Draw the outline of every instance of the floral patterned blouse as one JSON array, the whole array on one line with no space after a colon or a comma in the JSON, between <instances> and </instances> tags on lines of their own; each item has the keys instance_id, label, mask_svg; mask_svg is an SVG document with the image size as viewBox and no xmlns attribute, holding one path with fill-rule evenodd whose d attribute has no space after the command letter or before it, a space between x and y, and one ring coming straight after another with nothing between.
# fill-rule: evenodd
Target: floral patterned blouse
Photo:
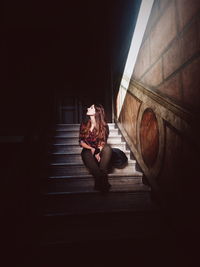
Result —
<instances>
[{"instance_id":1,"label":"floral patterned blouse","mask_svg":"<svg viewBox=\"0 0 200 267\"><path fill-rule=\"evenodd\" d=\"M109 134L109 129L107 125L107 131L106 131L107 133L106 138L101 140L100 139L96 137L95 129L94 129L91 131L89 131L89 135L85 138L81 138L79 135L79 143L80 145L81 141L85 142L85 143L94 148L99 148L97 147L103 146L107 143L107 139ZM81 132L82 125L81 124L80 131Z\"/></svg>"}]
</instances>

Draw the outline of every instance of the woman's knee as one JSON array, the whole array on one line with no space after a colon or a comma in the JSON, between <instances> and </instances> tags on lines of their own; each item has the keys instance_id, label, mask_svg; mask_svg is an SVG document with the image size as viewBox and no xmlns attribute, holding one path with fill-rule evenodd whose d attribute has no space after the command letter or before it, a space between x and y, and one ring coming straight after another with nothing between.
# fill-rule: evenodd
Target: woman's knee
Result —
<instances>
[{"instance_id":1,"label":"woman's knee","mask_svg":"<svg viewBox=\"0 0 200 267\"><path fill-rule=\"evenodd\" d=\"M112 152L112 147L111 149L110 145L106 144L103 148L102 150L102 154L105 154L103 153L107 154L111 154Z\"/></svg>"},{"instance_id":2,"label":"woman's knee","mask_svg":"<svg viewBox=\"0 0 200 267\"><path fill-rule=\"evenodd\" d=\"M81 156L83 160L88 159L90 159L92 156L92 154L90 150L88 149L83 149L81 153Z\"/></svg>"}]
</instances>

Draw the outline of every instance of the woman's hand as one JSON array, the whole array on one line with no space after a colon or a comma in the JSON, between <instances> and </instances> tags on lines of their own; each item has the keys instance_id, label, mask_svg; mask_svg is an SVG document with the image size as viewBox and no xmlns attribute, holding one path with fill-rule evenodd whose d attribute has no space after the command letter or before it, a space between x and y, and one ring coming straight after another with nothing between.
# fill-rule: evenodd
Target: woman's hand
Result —
<instances>
[{"instance_id":1,"label":"woman's hand","mask_svg":"<svg viewBox=\"0 0 200 267\"><path fill-rule=\"evenodd\" d=\"M101 142L101 145L97 147L100 149L100 153L101 152L105 145L105 142Z\"/></svg>"},{"instance_id":2,"label":"woman's hand","mask_svg":"<svg viewBox=\"0 0 200 267\"><path fill-rule=\"evenodd\" d=\"M100 153L96 154L95 156L98 162L100 162L101 157L100 159Z\"/></svg>"},{"instance_id":3,"label":"woman's hand","mask_svg":"<svg viewBox=\"0 0 200 267\"><path fill-rule=\"evenodd\" d=\"M92 154L93 156L95 152L95 148L91 147L91 149L90 149Z\"/></svg>"}]
</instances>

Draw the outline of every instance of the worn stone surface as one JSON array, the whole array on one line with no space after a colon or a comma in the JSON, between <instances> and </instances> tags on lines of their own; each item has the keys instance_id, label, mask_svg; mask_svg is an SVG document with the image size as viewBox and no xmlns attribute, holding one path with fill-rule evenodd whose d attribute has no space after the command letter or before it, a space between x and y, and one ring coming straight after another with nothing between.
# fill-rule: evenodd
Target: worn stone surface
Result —
<instances>
[{"instance_id":1,"label":"worn stone surface","mask_svg":"<svg viewBox=\"0 0 200 267\"><path fill-rule=\"evenodd\" d=\"M180 169L180 163L181 165L180 159L182 143L181 136L176 133L175 129L167 127L166 128L166 138L165 155L161 172L158 178L158 181L159 185L164 189L162 190L171 191L176 191L178 187L178 180L174 178L178 172L178 169ZM179 156L178 158L178 154L179 152Z\"/></svg>"},{"instance_id":2,"label":"worn stone surface","mask_svg":"<svg viewBox=\"0 0 200 267\"><path fill-rule=\"evenodd\" d=\"M163 11L167 6L168 5L169 5L171 1L174 1L172 0L166 0L168 1L164 0L159 0L159 4L158 8L159 14L163 12Z\"/></svg>"},{"instance_id":3,"label":"worn stone surface","mask_svg":"<svg viewBox=\"0 0 200 267\"><path fill-rule=\"evenodd\" d=\"M147 87L151 89L155 88L158 93L159 91L181 106L188 107L196 110L199 103L199 98L197 94L198 90L199 77L198 73L198 63L193 64L190 60L199 54L200 46L200 19L198 15L200 3L200 1L173 0L169 1L159 0L154 3L152 11L147 28L151 28L146 34L143 45L140 50L138 59L136 63L135 70L133 78L141 82ZM156 15L154 19L152 18L153 14ZM184 66L188 62L189 65ZM150 54L148 56L148 50Z\"/></svg>"},{"instance_id":4,"label":"worn stone surface","mask_svg":"<svg viewBox=\"0 0 200 267\"><path fill-rule=\"evenodd\" d=\"M136 66L133 73L133 78L137 80L141 79L140 78L148 68L150 65L150 57L149 42L149 38L147 38L147 39L143 44L140 50L138 57Z\"/></svg>"},{"instance_id":5,"label":"worn stone surface","mask_svg":"<svg viewBox=\"0 0 200 267\"><path fill-rule=\"evenodd\" d=\"M158 85L162 82L163 78L162 69L162 58L156 62L152 67L144 76L141 80L146 86L150 87L154 87Z\"/></svg>"},{"instance_id":6,"label":"worn stone surface","mask_svg":"<svg viewBox=\"0 0 200 267\"><path fill-rule=\"evenodd\" d=\"M181 86L180 73L177 73L176 75L172 77L168 80L167 80L156 89L158 90L170 98L180 101L182 100L181 90Z\"/></svg>"},{"instance_id":7,"label":"worn stone surface","mask_svg":"<svg viewBox=\"0 0 200 267\"><path fill-rule=\"evenodd\" d=\"M155 0L153 4L153 5L149 19L145 32L143 41L144 40L146 40L146 39L149 35L151 30L152 30L153 25L155 24L159 17L159 0Z\"/></svg>"},{"instance_id":8,"label":"worn stone surface","mask_svg":"<svg viewBox=\"0 0 200 267\"><path fill-rule=\"evenodd\" d=\"M159 58L165 49L169 44L175 37L177 33L176 20L176 16L175 11L174 2L171 2L169 6L168 6L166 10L157 22L155 26L152 30L150 36L150 47L151 59L151 63L154 63L157 58Z\"/></svg>"},{"instance_id":9,"label":"worn stone surface","mask_svg":"<svg viewBox=\"0 0 200 267\"><path fill-rule=\"evenodd\" d=\"M187 0L176 0L177 9L178 15L178 19L179 31L181 31L184 26L191 20L193 16L197 14L200 10L200 1L196 0L189 1Z\"/></svg>"},{"instance_id":10,"label":"worn stone surface","mask_svg":"<svg viewBox=\"0 0 200 267\"><path fill-rule=\"evenodd\" d=\"M183 86L183 100L186 105L191 106L189 107L197 111L198 110L199 112L200 106L200 95L199 91L200 85L200 57L199 57L184 68L182 72Z\"/></svg>"},{"instance_id":11,"label":"worn stone surface","mask_svg":"<svg viewBox=\"0 0 200 267\"><path fill-rule=\"evenodd\" d=\"M198 35L198 47L200 47L200 15L197 19Z\"/></svg>"},{"instance_id":12,"label":"worn stone surface","mask_svg":"<svg viewBox=\"0 0 200 267\"><path fill-rule=\"evenodd\" d=\"M196 19L183 33L180 39L181 57L182 64L186 62L188 60L199 51L200 51L199 41L198 30L198 25Z\"/></svg>"},{"instance_id":13,"label":"worn stone surface","mask_svg":"<svg viewBox=\"0 0 200 267\"><path fill-rule=\"evenodd\" d=\"M163 56L163 69L164 79L165 79L171 74L179 67L180 67L181 61L180 43L179 39L176 39L170 47Z\"/></svg>"},{"instance_id":14,"label":"worn stone surface","mask_svg":"<svg viewBox=\"0 0 200 267\"><path fill-rule=\"evenodd\" d=\"M194 175L199 172L199 167L198 160L199 162L197 151L195 151L195 147L178 132L174 128L170 126L166 126L166 138L165 155L162 168L160 174L158 178L158 182L164 192L176 192L176 197L181 201L181 205L186 208L185 204L187 204L190 209L195 203L192 198L191 192L198 190L197 184L198 176ZM185 203L182 202L184 198L181 194L181 191L187 192L189 198L185 199Z\"/></svg>"},{"instance_id":15,"label":"worn stone surface","mask_svg":"<svg viewBox=\"0 0 200 267\"><path fill-rule=\"evenodd\" d=\"M159 146L159 136L158 125L156 117L151 109L147 109L143 114L141 123L140 132L140 138L141 150L144 161L148 167L152 167L156 160L158 154Z\"/></svg>"}]
</instances>

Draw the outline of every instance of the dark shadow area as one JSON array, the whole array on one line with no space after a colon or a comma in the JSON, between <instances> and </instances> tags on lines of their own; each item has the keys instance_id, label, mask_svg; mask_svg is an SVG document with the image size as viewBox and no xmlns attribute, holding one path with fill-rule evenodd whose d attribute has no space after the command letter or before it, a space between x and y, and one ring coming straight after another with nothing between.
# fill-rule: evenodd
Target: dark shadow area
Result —
<instances>
[{"instance_id":1,"label":"dark shadow area","mask_svg":"<svg viewBox=\"0 0 200 267\"><path fill-rule=\"evenodd\" d=\"M2 157L2 165L1 174L3 183L1 189L3 209L3 235L4 255L8 266L112 266L116 265L127 266L141 265L168 266L179 266L180 261L192 265L195 251L190 251L190 246L196 233L184 235L182 231L178 232L170 225L171 215L176 214L178 226L185 215L184 209L178 217L176 211L169 209L174 206L172 199L166 211L158 215L162 225L171 228L172 235L168 236L163 232L160 236L141 239L134 238L114 237L113 239L95 240L83 243L79 242L67 245L55 245L44 247L40 246L40 239L45 222L42 217L43 199L40 193L42 179L46 180L46 153L49 130L57 120L57 111L56 100L58 96L75 97L82 101L82 109L86 108L88 103L99 102L104 103L109 115L108 122L112 117L112 92L114 102L124 66L141 0L113 1L85 1L44 3L39 1L4 1L4 21L1 27L2 43L1 52L1 74L2 72L0 105L1 113L0 146ZM121 228L127 228L124 220L118 230L121 234ZM101 226L98 215L95 222L97 226ZM90 216L85 221L90 224Z\"/></svg>"}]
</instances>

